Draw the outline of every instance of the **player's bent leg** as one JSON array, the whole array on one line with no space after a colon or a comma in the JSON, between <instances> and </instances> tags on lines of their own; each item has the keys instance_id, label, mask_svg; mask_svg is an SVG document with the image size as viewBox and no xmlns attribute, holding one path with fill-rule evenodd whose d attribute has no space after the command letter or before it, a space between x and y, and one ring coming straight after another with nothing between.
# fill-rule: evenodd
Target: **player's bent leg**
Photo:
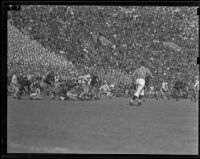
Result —
<instances>
[{"instance_id":1,"label":"player's bent leg","mask_svg":"<svg viewBox=\"0 0 200 159\"><path fill-rule=\"evenodd\" d=\"M143 89L142 89L140 94L139 97L139 105L141 105L142 100L144 103L145 99L144 100L145 95L144 92L145 94L144 90L144 86Z\"/></svg>"},{"instance_id":2,"label":"player's bent leg","mask_svg":"<svg viewBox=\"0 0 200 159\"><path fill-rule=\"evenodd\" d=\"M136 91L132 99L131 98L130 103L131 105L136 98L137 98L141 95L145 96L144 95L144 91L145 81L144 79L137 79L136 82L138 86ZM140 105L140 100L139 103Z\"/></svg>"}]
</instances>

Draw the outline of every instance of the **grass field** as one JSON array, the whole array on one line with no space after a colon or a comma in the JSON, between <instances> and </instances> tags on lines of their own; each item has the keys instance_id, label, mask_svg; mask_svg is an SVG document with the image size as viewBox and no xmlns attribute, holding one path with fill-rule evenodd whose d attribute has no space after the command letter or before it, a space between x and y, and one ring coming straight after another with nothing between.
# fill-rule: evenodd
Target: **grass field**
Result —
<instances>
[{"instance_id":1,"label":"grass field","mask_svg":"<svg viewBox=\"0 0 200 159\"><path fill-rule=\"evenodd\" d=\"M63 101L47 100L35 101L26 99L20 100L12 99L12 97L8 97L8 136L7 134L8 153L15 153L19 152L28 153L122 153L145 154L198 154L198 104L187 100L181 100L178 102L174 101L147 99L143 105L139 107L128 105L128 98L102 99L98 101Z\"/></svg>"}]
</instances>

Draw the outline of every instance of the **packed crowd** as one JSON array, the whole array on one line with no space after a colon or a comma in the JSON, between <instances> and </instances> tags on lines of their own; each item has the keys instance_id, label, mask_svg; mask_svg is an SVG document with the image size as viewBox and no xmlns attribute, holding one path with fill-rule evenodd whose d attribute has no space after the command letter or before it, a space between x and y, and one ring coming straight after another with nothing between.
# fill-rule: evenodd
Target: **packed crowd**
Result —
<instances>
[{"instance_id":1,"label":"packed crowd","mask_svg":"<svg viewBox=\"0 0 200 159\"><path fill-rule=\"evenodd\" d=\"M53 52L51 52L47 49L43 47L40 43L34 40L31 40L29 36L23 34L17 29L9 23L8 24L8 55L7 59L8 73L9 75L14 73L15 72L21 72L24 74L39 72L41 74L43 74L48 71L53 69L53 70L57 71L58 70L65 70L65 72L72 72L72 69L75 74L77 70L73 67L72 63L67 60L61 56L58 55Z\"/></svg>"}]
</instances>

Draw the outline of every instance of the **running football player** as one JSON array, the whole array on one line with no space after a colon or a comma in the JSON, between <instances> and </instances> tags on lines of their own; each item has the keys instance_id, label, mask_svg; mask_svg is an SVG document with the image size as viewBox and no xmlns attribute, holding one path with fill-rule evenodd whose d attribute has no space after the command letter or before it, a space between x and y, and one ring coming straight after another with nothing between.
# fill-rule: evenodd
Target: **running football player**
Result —
<instances>
[{"instance_id":1,"label":"running football player","mask_svg":"<svg viewBox=\"0 0 200 159\"><path fill-rule=\"evenodd\" d=\"M143 61L140 62L140 67L136 69L133 73L133 78L135 79L136 87L137 87L136 92L135 92L133 97L132 98L129 102L130 105L133 105L134 99L135 101L138 97L139 99L138 105L141 105L141 101L144 96L144 89L146 78L149 77L154 78L150 70L146 67L145 66L145 62Z\"/></svg>"}]
</instances>

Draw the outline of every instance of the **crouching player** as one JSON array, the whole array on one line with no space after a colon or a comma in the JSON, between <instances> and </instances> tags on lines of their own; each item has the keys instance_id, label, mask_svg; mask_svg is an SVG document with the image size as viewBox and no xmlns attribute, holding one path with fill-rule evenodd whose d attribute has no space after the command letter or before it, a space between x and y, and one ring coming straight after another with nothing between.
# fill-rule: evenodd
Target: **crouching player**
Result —
<instances>
[{"instance_id":1,"label":"crouching player","mask_svg":"<svg viewBox=\"0 0 200 159\"><path fill-rule=\"evenodd\" d=\"M18 80L16 75L14 73L11 79L11 86L12 94L13 98L17 98L17 97L19 93Z\"/></svg>"},{"instance_id":2,"label":"crouching player","mask_svg":"<svg viewBox=\"0 0 200 159\"><path fill-rule=\"evenodd\" d=\"M164 99L168 99L169 101L169 96L168 83L164 81L163 80L161 87L161 95Z\"/></svg>"},{"instance_id":3,"label":"crouching player","mask_svg":"<svg viewBox=\"0 0 200 159\"><path fill-rule=\"evenodd\" d=\"M91 98L97 99L101 98L99 97L99 93L100 93L98 88L99 88L100 81L99 80L97 75L93 74L91 75L90 90Z\"/></svg>"},{"instance_id":4,"label":"crouching player","mask_svg":"<svg viewBox=\"0 0 200 159\"><path fill-rule=\"evenodd\" d=\"M150 85L148 93L148 98L154 98L155 96L155 89L153 85Z\"/></svg>"},{"instance_id":5,"label":"crouching player","mask_svg":"<svg viewBox=\"0 0 200 159\"><path fill-rule=\"evenodd\" d=\"M33 84L33 86L34 92L33 92L29 95L29 99L34 100L39 100L44 98L41 96L41 87L39 81L35 81Z\"/></svg>"},{"instance_id":6,"label":"crouching player","mask_svg":"<svg viewBox=\"0 0 200 159\"><path fill-rule=\"evenodd\" d=\"M181 78L181 73L179 73L181 72L177 73L177 79L174 84L175 97L176 101L179 101L180 96L182 96L184 87L184 83L182 77Z\"/></svg>"},{"instance_id":7,"label":"crouching player","mask_svg":"<svg viewBox=\"0 0 200 159\"><path fill-rule=\"evenodd\" d=\"M101 97L112 97L111 89L110 88L107 83L106 81L105 84L104 84L100 87Z\"/></svg>"},{"instance_id":8,"label":"crouching player","mask_svg":"<svg viewBox=\"0 0 200 159\"><path fill-rule=\"evenodd\" d=\"M88 98L89 94L89 87L91 80L91 76L92 75L88 74L87 75L79 77L79 81L80 81L82 87L82 91L79 96L80 100L89 100L89 96Z\"/></svg>"},{"instance_id":9,"label":"crouching player","mask_svg":"<svg viewBox=\"0 0 200 159\"><path fill-rule=\"evenodd\" d=\"M133 74L133 78L135 79L136 87L137 87L133 97L132 98L129 103L131 105L133 105L134 100L138 98L139 98L139 100L138 104L141 105L141 101L144 96L144 91L145 81L147 77L149 77L153 78L152 74L148 68L146 67L145 66L145 62L143 61L140 62L140 67L135 70Z\"/></svg>"}]
</instances>

